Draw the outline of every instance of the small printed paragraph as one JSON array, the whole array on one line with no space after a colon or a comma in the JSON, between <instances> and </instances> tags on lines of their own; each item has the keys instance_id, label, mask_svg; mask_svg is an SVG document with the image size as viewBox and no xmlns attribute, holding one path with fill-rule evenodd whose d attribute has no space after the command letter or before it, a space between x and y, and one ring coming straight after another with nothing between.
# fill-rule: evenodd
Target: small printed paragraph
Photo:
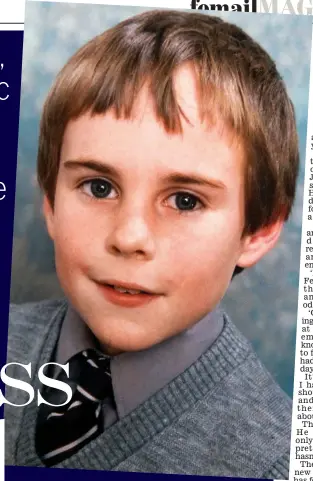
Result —
<instances>
[{"instance_id":1,"label":"small printed paragraph","mask_svg":"<svg viewBox=\"0 0 313 481\"><path fill-rule=\"evenodd\" d=\"M296 401L293 408L296 410L297 427L295 430L295 457L297 461L297 468L293 474L294 481L313 481L313 326L313 246L312 242L313 234L313 230L304 229L303 234L304 238L303 243L304 268L303 289L303 296L298 298L305 313L300 320L300 344L299 348L300 372L295 387ZM313 215L313 135L309 138L310 146L309 170L308 199L307 205L304 205L303 216L306 225L312 225Z\"/></svg>"}]
</instances>

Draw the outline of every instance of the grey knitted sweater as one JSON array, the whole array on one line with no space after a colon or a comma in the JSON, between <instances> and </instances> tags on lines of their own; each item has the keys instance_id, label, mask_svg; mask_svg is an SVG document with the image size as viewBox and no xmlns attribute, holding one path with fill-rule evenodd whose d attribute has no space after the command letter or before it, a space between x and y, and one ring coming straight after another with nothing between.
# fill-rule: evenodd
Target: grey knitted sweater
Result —
<instances>
[{"instance_id":1,"label":"grey knitted sweater","mask_svg":"<svg viewBox=\"0 0 313 481\"><path fill-rule=\"evenodd\" d=\"M247 341L226 316L223 331L213 345L192 365L167 385L71 457L55 467L141 472L168 473L256 478L288 479L291 417L291 402L274 381L258 359ZM48 301L39 303L13 307L9 327L8 362L32 363L32 383L36 391L40 388L37 376L38 368L52 359L67 306L66 301ZM24 408L5 405L6 464L29 466L43 466L34 448L37 407L36 399ZM29 399L28 393L16 389L6 388L6 397L10 402L21 404ZM13 377L30 382L24 369L12 365L6 372Z\"/></svg>"}]
</instances>

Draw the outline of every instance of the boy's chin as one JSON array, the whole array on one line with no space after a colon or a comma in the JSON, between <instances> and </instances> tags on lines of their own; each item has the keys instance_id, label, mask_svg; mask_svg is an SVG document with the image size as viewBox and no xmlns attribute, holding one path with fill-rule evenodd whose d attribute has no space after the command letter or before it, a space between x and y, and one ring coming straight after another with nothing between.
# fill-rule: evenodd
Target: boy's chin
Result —
<instances>
[{"instance_id":1,"label":"boy's chin","mask_svg":"<svg viewBox=\"0 0 313 481\"><path fill-rule=\"evenodd\" d=\"M124 340L116 340L115 342L109 341L100 342L100 348L104 354L111 356L116 356L123 353L128 352L137 352L149 349L165 340L163 339L157 338L135 339L128 338Z\"/></svg>"},{"instance_id":2,"label":"boy's chin","mask_svg":"<svg viewBox=\"0 0 313 481\"><path fill-rule=\"evenodd\" d=\"M101 344L100 348L103 353L108 355L111 356L116 356L123 353L125 351L118 348L112 347L108 345L104 344Z\"/></svg>"},{"instance_id":3,"label":"boy's chin","mask_svg":"<svg viewBox=\"0 0 313 481\"><path fill-rule=\"evenodd\" d=\"M124 326L124 329L110 330L106 328L104 333L99 329L94 328L89 323L89 326L98 341L100 349L106 354L111 356L115 356L125 352L134 352L148 349L170 337L170 334L164 333L163 337L158 333L150 331L137 325L127 325Z\"/></svg>"},{"instance_id":4,"label":"boy's chin","mask_svg":"<svg viewBox=\"0 0 313 481\"><path fill-rule=\"evenodd\" d=\"M108 355L111 356L116 356L123 353L130 352L137 352L151 348L154 345L159 343L157 342L146 343L140 342L136 342L132 343L130 342L126 342L124 343L111 344L105 343L100 343L100 348L103 353Z\"/></svg>"}]
</instances>

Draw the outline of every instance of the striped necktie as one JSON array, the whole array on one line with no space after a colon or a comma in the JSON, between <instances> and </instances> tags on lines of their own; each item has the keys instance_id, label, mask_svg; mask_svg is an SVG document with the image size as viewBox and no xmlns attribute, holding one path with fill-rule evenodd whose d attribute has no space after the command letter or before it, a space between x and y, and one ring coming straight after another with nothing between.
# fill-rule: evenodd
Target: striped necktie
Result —
<instances>
[{"instance_id":1,"label":"striped necktie","mask_svg":"<svg viewBox=\"0 0 313 481\"><path fill-rule=\"evenodd\" d=\"M91 348L74 355L69 361L69 378L63 369L57 379L68 384L71 388L73 394L70 402L63 407L55 407L44 404L40 404L37 420L35 444L38 456L46 466L52 466L68 458L101 433L104 425L102 416L101 401L108 397L113 398L112 385L110 371L110 358L98 353ZM60 404L66 400L65 393L49 387L43 394L44 399L51 404Z\"/></svg>"}]
</instances>

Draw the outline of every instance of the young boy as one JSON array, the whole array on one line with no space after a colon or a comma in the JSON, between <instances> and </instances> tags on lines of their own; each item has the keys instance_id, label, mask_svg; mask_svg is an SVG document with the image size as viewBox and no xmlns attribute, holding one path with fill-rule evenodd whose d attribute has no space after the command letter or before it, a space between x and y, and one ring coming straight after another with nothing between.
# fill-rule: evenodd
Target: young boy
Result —
<instances>
[{"instance_id":1,"label":"young boy","mask_svg":"<svg viewBox=\"0 0 313 481\"><path fill-rule=\"evenodd\" d=\"M280 479L288 479L291 414L291 403L258 360L250 345L218 306L235 272L253 265L275 245L293 204L298 167L298 146L293 106L273 62L260 46L237 27L211 16L171 11L151 11L126 20L83 46L62 69L45 103L41 124L38 159L38 178L44 194L43 208L47 227L54 244L57 274L67 299L12 307L7 362L31 363L33 387L41 392L40 404L35 400L23 407L6 406L6 464L36 466ZM43 363L69 364L69 378L64 371L53 375L72 386L73 397L68 404L59 389L43 389L36 374ZM28 402L29 394L17 389L7 389L6 398L18 405ZM21 380L23 368L12 365L11 375Z\"/></svg>"}]
</instances>

